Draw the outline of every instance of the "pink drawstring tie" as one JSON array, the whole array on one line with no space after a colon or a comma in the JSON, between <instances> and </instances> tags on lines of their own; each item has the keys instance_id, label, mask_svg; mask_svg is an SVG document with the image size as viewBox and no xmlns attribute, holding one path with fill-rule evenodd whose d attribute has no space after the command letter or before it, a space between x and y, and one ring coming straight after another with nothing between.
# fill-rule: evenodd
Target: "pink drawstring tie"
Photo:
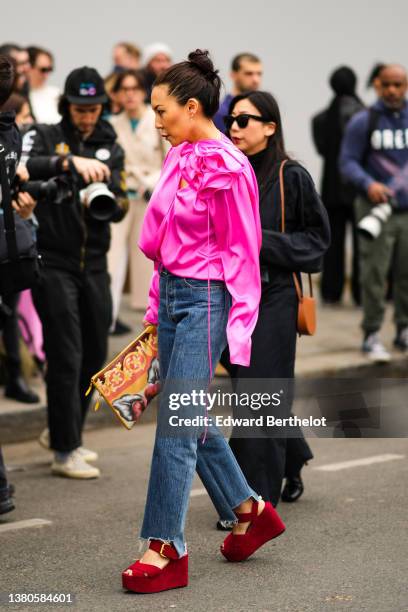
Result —
<instances>
[{"instance_id":1,"label":"pink drawstring tie","mask_svg":"<svg viewBox=\"0 0 408 612\"><path fill-rule=\"evenodd\" d=\"M209 390L211 382L213 375L212 363L211 344L211 300L210 277L210 248L209 237L210 223L209 202L207 202L207 286L208 306L207 327L208 347L209 369L209 379L208 390ZM205 427L204 434L202 440L203 445L206 440L208 428L207 423L207 403L208 399L206 395L205 416Z\"/></svg>"}]
</instances>

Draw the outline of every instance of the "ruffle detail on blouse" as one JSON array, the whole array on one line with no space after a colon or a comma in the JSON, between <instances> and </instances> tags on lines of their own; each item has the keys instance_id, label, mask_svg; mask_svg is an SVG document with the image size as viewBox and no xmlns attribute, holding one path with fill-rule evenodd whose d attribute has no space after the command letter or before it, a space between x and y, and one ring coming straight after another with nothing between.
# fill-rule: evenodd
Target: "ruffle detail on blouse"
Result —
<instances>
[{"instance_id":1,"label":"ruffle detail on blouse","mask_svg":"<svg viewBox=\"0 0 408 612\"><path fill-rule=\"evenodd\" d=\"M244 171L245 167L244 158L243 154L239 151L230 143L209 140L192 143L185 143L180 151L179 166L182 178L199 194L201 199L205 199L211 196L216 190L225 189L229 189L237 176Z\"/></svg>"}]
</instances>

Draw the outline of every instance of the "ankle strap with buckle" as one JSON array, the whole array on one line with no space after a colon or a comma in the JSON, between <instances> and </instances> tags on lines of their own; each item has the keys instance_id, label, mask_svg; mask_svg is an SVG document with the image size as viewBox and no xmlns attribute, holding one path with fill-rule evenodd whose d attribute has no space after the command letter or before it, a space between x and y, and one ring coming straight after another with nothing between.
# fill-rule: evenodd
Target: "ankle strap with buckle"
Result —
<instances>
[{"instance_id":1,"label":"ankle strap with buckle","mask_svg":"<svg viewBox=\"0 0 408 612\"><path fill-rule=\"evenodd\" d=\"M179 558L179 556L173 545L168 543L165 543L159 540L151 540L149 546L150 549L155 551L159 553L162 557L172 559L174 560Z\"/></svg>"},{"instance_id":2,"label":"ankle strap with buckle","mask_svg":"<svg viewBox=\"0 0 408 612\"><path fill-rule=\"evenodd\" d=\"M236 515L238 519L238 523L251 522L255 520L258 515L258 501L253 501L252 503L252 507L251 512L247 513L241 513L235 512Z\"/></svg>"}]
</instances>

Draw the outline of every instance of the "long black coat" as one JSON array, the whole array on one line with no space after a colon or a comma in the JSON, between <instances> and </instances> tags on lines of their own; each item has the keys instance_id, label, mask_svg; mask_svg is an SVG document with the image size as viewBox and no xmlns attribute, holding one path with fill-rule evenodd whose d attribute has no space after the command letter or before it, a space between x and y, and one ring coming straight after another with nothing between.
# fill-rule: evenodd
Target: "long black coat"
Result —
<instances>
[{"instance_id":1,"label":"long black coat","mask_svg":"<svg viewBox=\"0 0 408 612\"><path fill-rule=\"evenodd\" d=\"M330 243L330 228L327 214L310 175L305 168L295 162L288 162L284 168L285 210L285 234L281 230L282 221L278 167L273 169L270 180L262 191L260 197L260 212L262 231L262 246L260 256L260 262L263 269L267 268L269 273L269 284L283 286L293 286L291 272L318 272L321 268L323 256Z\"/></svg>"},{"instance_id":2,"label":"long black coat","mask_svg":"<svg viewBox=\"0 0 408 612\"><path fill-rule=\"evenodd\" d=\"M257 324L253 333L251 360L249 367L231 365L227 351L223 355L222 362L232 376L235 390L242 392L249 386L245 379L257 379L256 387L262 386L265 392L270 379L293 379L294 373L296 346L296 326L298 302L293 280L292 272L315 272L319 270L323 255L330 242L330 230L326 211L317 193L312 179L307 171L296 162L288 162L284 169L285 203L285 234L281 233L281 213L280 192L277 166L271 173L271 178L260 195L260 212L262 231L262 247L260 255L262 281L262 294ZM234 431L230 441L230 445L251 487L266 500L271 501L275 507L279 499L284 476L295 475L313 455L299 428L291 433L297 437L256 437L256 432L240 431ZM291 411L291 385L288 385L289 397L283 409L286 417ZM277 391L273 382L269 382L272 393Z\"/></svg>"}]
</instances>

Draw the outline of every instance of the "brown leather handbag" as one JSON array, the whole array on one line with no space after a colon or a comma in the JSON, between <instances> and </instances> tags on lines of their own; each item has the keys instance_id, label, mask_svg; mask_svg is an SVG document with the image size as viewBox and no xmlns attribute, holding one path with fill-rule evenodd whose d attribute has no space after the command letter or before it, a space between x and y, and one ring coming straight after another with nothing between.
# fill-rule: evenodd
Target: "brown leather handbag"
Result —
<instances>
[{"instance_id":1,"label":"brown leather handbag","mask_svg":"<svg viewBox=\"0 0 408 612\"><path fill-rule=\"evenodd\" d=\"M316 303L313 292L311 273L308 274L309 286L309 296L305 296L302 289L297 276L295 272L293 272L293 278L296 291L298 298L298 306L297 329L299 335L314 335L316 330ZM280 194L281 204L281 230L283 234L285 231L285 204L284 181L284 177L283 170L287 160L283 160L280 166L279 173Z\"/></svg>"}]
</instances>

